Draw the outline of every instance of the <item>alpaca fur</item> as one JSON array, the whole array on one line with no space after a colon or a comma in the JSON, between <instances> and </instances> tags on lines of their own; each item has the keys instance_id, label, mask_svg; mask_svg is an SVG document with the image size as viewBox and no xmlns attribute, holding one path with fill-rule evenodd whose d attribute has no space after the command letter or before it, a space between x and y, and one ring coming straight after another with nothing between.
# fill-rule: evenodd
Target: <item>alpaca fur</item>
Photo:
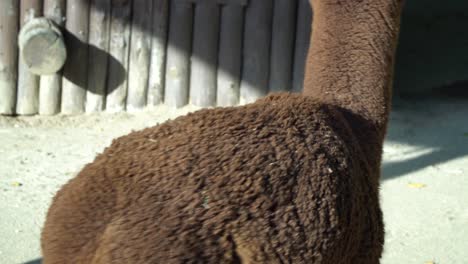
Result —
<instances>
[{"instance_id":1,"label":"alpaca fur","mask_svg":"<svg viewBox=\"0 0 468 264\"><path fill-rule=\"evenodd\" d=\"M203 110L118 138L57 193L48 212L42 235L43 260L45 264L58 263L297 263L363 264L379 262L384 241L382 215L379 205L379 171L382 143L388 115L389 97L390 81L398 27L398 2L394 0L312 0L318 25L314 21L313 45L310 58L317 57L314 62L330 67L308 66L304 95L283 93L271 95L252 104L237 107ZM362 21L362 26L353 31L326 32L325 19L337 24L335 31L344 23L356 22L353 18L368 17L350 13L358 11L378 15L371 21ZM350 51L361 46L370 53L357 54L356 62ZM383 31L369 37L366 33L370 28ZM360 70L376 64L362 77ZM327 47L338 48L341 53L334 55ZM389 25L381 27L363 26L373 23ZM365 40L381 42L366 46ZM330 17L334 12L346 19ZM336 34L345 39L341 43Z\"/></svg>"}]
</instances>

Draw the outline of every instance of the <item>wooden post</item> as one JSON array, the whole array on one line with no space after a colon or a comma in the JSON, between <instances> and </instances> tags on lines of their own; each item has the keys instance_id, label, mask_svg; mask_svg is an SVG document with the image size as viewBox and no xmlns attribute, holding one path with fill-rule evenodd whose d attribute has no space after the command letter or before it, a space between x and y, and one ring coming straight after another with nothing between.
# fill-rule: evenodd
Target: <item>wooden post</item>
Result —
<instances>
[{"instance_id":1,"label":"wooden post","mask_svg":"<svg viewBox=\"0 0 468 264\"><path fill-rule=\"evenodd\" d=\"M271 47L270 73L269 86L270 92L274 92L290 90L292 85L293 60L294 52L294 41L296 21L296 14L297 2L289 0L275 0L273 20L273 25Z\"/></svg>"},{"instance_id":2,"label":"wooden post","mask_svg":"<svg viewBox=\"0 0 468 264\"><path fill-rule=\"evenodd\" d=\"M153 0L152 29L152 40L150 69L149 76L147 106L154 106L163 103L164 95L164 78L165 70L166 48L168 24L169 0Z\"/></svg>"},{"instance_id":3,"label":"wooden post","mask_svg":"<svg viewBox=\"0 0 468 264\"><path fill-rule=\"evenodd\" d=\"M238 5L245 6L249 0L187 0L185 1L190 1L196 4L211 2L212 3L216 3L220 5Z\"/></svg>"},{"instance_id":4,"label":"wooden post","mask_svg":"<svg viewBox=\"0 0 468 264\"><path fill-rule=\"evenodd\" d=\"M214 106L216 101L216 75L218 51L219 16L219 7L217 3L210 1L206 1L195 5L194 29L193 40L193 48L191 62L190 87L190 100L192 104L202 107Z\"/></svg>"},{"instance_id":5,"label":"wooden post","mask_svg":"<svg viewBox=\"0 0 468 264\"><path fill-rule=\"evenodd\" d=\"M151 40L152 6L152 0L146 0L144 1L133 1L133 15L129 64L129 75L127 105L127 111L133 111L141 109L146 106L150 59Z\"/></svg>"},{"instance_id":6,"label":"wooden post","mask_svg":"<svg viewBox=\"0 0 468 264\"><path fill-rule=\"evenodd\" d=\"M43 17L31 19L21 28L18 39L21 57L28 70L34 74L39 75L47 75L56 73L62 68L65 62L67 54L62 33L55 23L48 19Z\"/></svg>"},{"instance_id":7,"label":"wooden post","mask_svg":"<svg viewBox=\"0 0 468 264\"><path fill-rule=\"evenodd\" d=\"M69 56L64 68L64 73L62 99L62 113L67 114L74 114L83 113L85 109L85 101L86 93L85 86L87 82L88 50L87 44L88 38L89 4L89 0L84 0L74 1L72 0L67 2L67 15L66 26L68 33L66 36L66 43L69 51Z\"/></svg>"},{"instance_id":8,"label":"wooden post","mask_svg":"<svg viewBox=\"0 0 468 264\"><path fill-rule=\"evenodd\" d=\"M295 51L294 58L293 77L293 81L292 92L301 92L303 88L303 83L305 71L305 66L310 40L311 29L312 15L312 10L310 5L309 0L299 0L298 5L297 17L296 34Z\"/></svg>"},{"instance_id":9,"label":"wooden post","mask_svg":"<svg viewBox=\"0 0 468 264\"><path fill-rule=\"evenodd\" d=\"M234 4L222 6L221 16L219 54L219 62L217 76L217 106L231 106L239 104L239 96L240 80L242 57L242 46L243 24L244 15L243 6Z\"/></svg>"},{"instance_id":10,"label":"wooden post","mask_svg":"<svg viewBox=\"0 0 468 264\"><path fill-rule=\"evenodd\" d=\"M112 0L112 12L110 37L109 58L109 71L107 88L106 111L113 112L117 112L125 110L125 105L127 93L128 60L129 52L130 32L131 0Z\"/></svg>"},{"instance_id":11,"label":"wooden post","mask_svg":"<svg viewBox=\"0 0 468 264\"><path fill-rule=\"evenodd\" d=\"M165 103L172 107L182 107L188 103L189 79L189 73L192 36L192 27L193 13L192 4L185 0L171 0L169 34L167 54L166 73L165 84L166 82Z\"/></svg>"},{"instance_id":12,"label":"wooden post","mask_svg":"<svg viewBox=\"0 0 468 264\"><path fill-rule=\"evenodd\" d=\"M253 101L267 94L269 77L270 61L270 46L271 36L273 0L252 0L249 4L246 10L245 20L244 39L243 66L242 77L240 89L240 104L255 102Z\"/></svg>"},{"instance_id":13,"label":"wooden post","mask_svg":"<svg viewBox=\"0 0 468 264\"><path fill-rule=\"evenodd\" d=\"M16 113L23 115L32 115L38 113L39 96L39 77L30 72L27 67L23 62L22 56L20 52L19 58L18 79L18 83ZM20 26L22 27L29 21L34 18L42 15L42 0L20 0L20 11L21 15Z\"/></svg>"},{"instance_id":14,"label":"wooden post","mask_svg":"<svg viewBox=\"0 0 468 264\"><path fill-rule=\"evenodd\" d=\"M62 71L54 74L48 75L44 75L40 77L39 102L39 114L44 115L51 115L59 113L60 109L60 99L62 83ZM44 6L43 10L46 17L54 21L58 25L63 28L65 20L65 6L66 0L44 0Z\"/></svg>"},{"instance_id":15,"label":"wooden post","mask_svg":"<svg viewBox=\"0 0 468 264\"><path fill-rule=\"evenodd\" d=\"M18 54L17 41L19 14L19 1L15 0L1 0L0 3L0 77L0 114L11 115L15 113L17 81L18 73L18 63L17 58Z\"/></svg>"},{"instance_id":16,"label":"wooden post","mask_svg":"<svg viewBox=\"0 0 468 264\"><path fill-rule=\"evenodd\" d=\"M91 0L89 23L89 28L88 75L86 101L86 111L87 113L104 111L106 88L106 84L108 64L108 57L107 52L109 48L110 17L111 7L111 0Z\"/></svg>"}]
</instances>

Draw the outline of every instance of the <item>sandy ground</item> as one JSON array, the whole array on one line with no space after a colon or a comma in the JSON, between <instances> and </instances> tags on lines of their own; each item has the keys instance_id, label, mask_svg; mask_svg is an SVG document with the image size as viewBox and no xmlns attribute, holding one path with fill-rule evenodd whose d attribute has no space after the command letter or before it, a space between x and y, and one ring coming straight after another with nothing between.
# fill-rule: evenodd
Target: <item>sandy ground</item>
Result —
<instances>
[{"instance_id":1,"label":"sandy ground","mask_svg":"<svg viewBox=\"0 0 468 264\"><path fill-rule=\"evenodd\" d=\"M398 100L395 104L385 147L381 196L386 225L386 240L383 264L405 263L468 264L468 101L442 100L425 99L408 101ZM16 118L0 117L0 263L40 263L40 232L50 200L59 187L76 174L83 165L93 160L94 156L110 143L113 138L141 128L153 125L195 109L189 107L179 110L171 110L166 108L134 114L97 114L74 117L22 117Z\"/></svg>"}]
</instances>

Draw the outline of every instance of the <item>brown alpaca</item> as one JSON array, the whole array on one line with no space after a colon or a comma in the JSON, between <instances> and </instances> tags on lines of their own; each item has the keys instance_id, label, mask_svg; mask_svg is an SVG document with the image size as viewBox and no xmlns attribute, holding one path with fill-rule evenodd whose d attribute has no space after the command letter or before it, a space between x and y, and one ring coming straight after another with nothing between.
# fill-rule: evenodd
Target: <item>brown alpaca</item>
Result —
<instances>
[{"instance_id":1,"label":"brown alpaca","mask_svg":"<svg viewBox=\"0 0 468 264\"><path fill-rule=\"evenodd\" d=\"M48 213L42 236L43 259L45 264L56 263L307 263L354 264L379 263L384 241L382 216L379 205L379 172L382 144L389 112L394 51L398 35L400 6L399 0L311 0L315 13L304 95L276 94L246 106L204 110L119 138L57 193Z\"/></svg>"}]
</instances>

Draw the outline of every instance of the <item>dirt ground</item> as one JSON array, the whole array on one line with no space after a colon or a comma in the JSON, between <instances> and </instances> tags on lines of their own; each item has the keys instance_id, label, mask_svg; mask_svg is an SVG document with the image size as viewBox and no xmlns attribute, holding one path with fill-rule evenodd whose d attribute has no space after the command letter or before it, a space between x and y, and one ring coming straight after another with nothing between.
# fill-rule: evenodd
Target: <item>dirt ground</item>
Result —
<instances>
[{"instance_id":1,"label":"dirt ground","mask_svg":"<svg viewBox=\"0 0 468 264\"><path fill-rule=\"evenodd\" d=\"M464 264L468 262L468 100L440 99L424 99L420 100L397 100L394 106L387 140L385 145L381 194L386 226L386 241L382 264L406 263L411 264ZM40 263L40 232L50 200L61 185L76 174L83 165L93 160L94 156L110 143L113 138L144 127L151 126L196 109L190 106L176 111L163 107L156 110L130 114L96 114L73 117L58 116L54 117L0 117L0 263Z\"/></svg>"}]
</instances>

